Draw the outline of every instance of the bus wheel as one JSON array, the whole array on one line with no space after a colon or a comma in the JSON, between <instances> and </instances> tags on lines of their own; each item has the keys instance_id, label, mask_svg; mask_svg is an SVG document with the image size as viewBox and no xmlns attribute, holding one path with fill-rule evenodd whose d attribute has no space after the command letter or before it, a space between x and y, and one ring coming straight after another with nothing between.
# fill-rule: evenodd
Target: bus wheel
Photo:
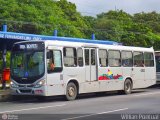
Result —
<instances>
[{"instance_id":1,"label":"bus wheel","mask_svg":"<svg viewBox=\"0 0 160 120\"><path fill-rule=\"evenodd\" d=\"M124 93L127 94L131 94L132 90L132 84L131 80L127 79L126 78L124 85Z\"/></svg>"},{"instance_id":2,"label":"bus wheel","mask_svg":"<svg viewBox=\"0 0 160 120\"><path fill-rule=\"evenodd\" d=\"M77 96L77 89L76 85L72 82L68 83L66 91L66 98L68 101L75 100Z\"/></svg>"}]
</instances>

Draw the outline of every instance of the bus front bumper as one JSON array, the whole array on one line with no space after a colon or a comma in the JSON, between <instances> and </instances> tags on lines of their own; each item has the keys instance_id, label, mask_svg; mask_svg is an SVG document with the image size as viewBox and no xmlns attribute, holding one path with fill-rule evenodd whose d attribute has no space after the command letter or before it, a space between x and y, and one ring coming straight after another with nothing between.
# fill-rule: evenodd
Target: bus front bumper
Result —
<instances>
[{"instance_id":1,"label":"bus front bumper","mask_svg":"<svg viewBox=\"0 0 160 120\"><path fill-rule=\"evenodd\" d=\"M12 88L11 86L11 94L14 95L32 95L35 96L33 95L42 96L47 96L46 93L46 88L43 86L39 88Z\"/></svg>"}]
</instances>

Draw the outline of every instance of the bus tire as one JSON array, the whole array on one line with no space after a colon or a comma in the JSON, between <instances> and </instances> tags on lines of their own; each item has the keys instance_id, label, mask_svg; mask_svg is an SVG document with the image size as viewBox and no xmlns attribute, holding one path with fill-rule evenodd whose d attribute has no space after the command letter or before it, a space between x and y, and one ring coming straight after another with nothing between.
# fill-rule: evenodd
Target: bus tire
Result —
<instances>
[{"instance_id":1,"label":"bus tire","mask_svg":"<svg viewBox=\"0 0 160 120\"><path fill-rule=\"evenodd\" d=\"M78 92L77 94L77 89L76 85L72 82L69 82L66 89L66 100L71 101L76 99Z\"/></svg>"},{"instance_id":2,"label":"bus tire","mask_svg":"<svg viewBox=\"0 0 160 120\"><path fill-rule=\"evenodd\" d=\"M124 83L124 93L127 94L131 94L132 90L132 83L130 79L126 79Z\"/></svg>"}]
</instances>

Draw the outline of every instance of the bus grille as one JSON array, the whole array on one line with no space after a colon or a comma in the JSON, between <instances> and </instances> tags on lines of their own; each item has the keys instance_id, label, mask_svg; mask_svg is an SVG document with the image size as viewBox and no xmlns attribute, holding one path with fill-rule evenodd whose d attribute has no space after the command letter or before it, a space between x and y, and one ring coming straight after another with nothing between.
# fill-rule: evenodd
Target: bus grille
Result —
<instances>
[{"instance_id":1,"label":"bus grille","mask_svg":"<svg viewBox=\"0 0 160 120\"><path fill-rule=\"evenodd\" d=\"M19 91L22 93L31 93L32 90L29 89L25 90L20 89Z\"/></svg>"},{"instance_id":2,"label":"bus grille","mask_svg":"<svg viewBox=\"0 0 160 120\"><path fill-rule=\"evenodd\" d=\"M31 88L35 86L32 84L30 85L18 85L18 87L23 88Z\"/></svg>"}]
</instances>

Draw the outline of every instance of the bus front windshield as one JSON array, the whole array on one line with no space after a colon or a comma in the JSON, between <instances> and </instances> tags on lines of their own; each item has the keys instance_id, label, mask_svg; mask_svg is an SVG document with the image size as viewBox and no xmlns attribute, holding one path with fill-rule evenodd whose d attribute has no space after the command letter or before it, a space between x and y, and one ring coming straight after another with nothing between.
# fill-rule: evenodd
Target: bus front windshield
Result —
<instances>
[{"instance_id":1,"label":"bus front windshield","mask_svg":"<svg viewBox=\"0 0 160 120\"><path fill-rule=\"evenodd\" d=\"M12 70L10 71L12 71L12 75L16 76L17 77L33 77L38 76L44 73L44 63L43 52L31 52L31 51L26 53L20 52L14 53L12 56L12 67L11 65Z\"/></svg>"},{"instance_id":2,"label":"bus front windshield","mask_svg":"<svg viewBox=\"0 0 160 120\"><path fill-rule=\"evenodd\" d=\"M44 57L44 51L42 50L29 50L19 51L15 50L17 51L12 51L11 60L11 76L16 82L21 83L32 83L36 81L36 80L41 78L44 74L45 70Z\"/></svg>"}]
</instances>

